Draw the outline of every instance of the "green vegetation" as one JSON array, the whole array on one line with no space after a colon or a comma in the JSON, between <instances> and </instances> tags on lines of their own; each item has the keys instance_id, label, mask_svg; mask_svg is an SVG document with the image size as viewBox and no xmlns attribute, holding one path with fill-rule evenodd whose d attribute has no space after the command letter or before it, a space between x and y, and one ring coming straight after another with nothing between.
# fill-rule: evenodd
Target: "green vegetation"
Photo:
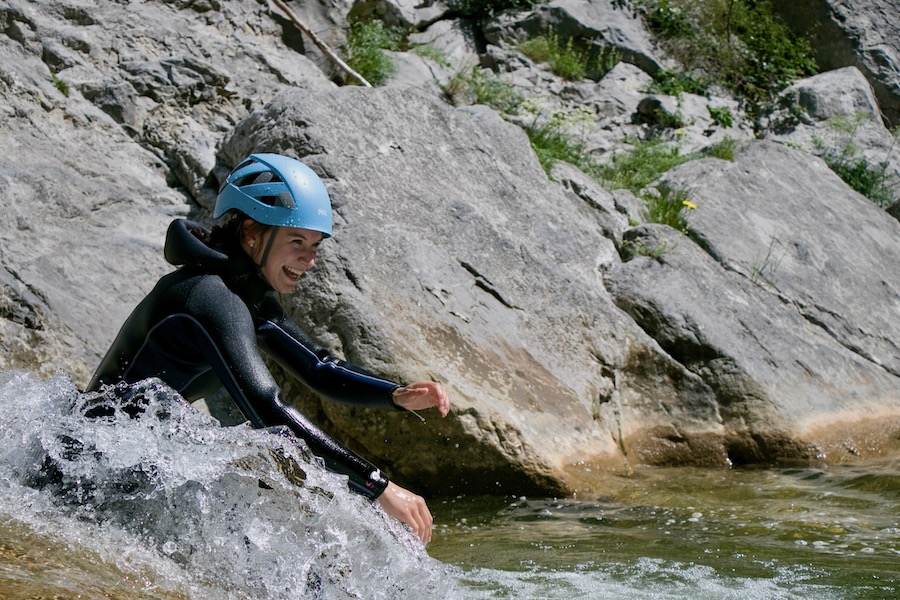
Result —
<instances>
[{"instance_id":1,"label":"green vegetation","mask_svg":"<svg viewBox=\"0 0 900 600\"><path fill-rule=\"evenodd\" d=\"M64 80L58 77L55 73L51 73L52 79L54 84L59 91L66 97L68 97L70 92L70 87L68 83Z\"/></svg>"},{"instance_id":2,"label":"green vegetation","mask_svg":"<svg viewBox=\"0 0 900 600\"><path fill-rule=\"evenodd\" d=\"M675 96L685 93L690 93L700 95L706 95L709 88L710 82L702 77L697 77L686 73L669 71L664 69L657 72L654 78L654 83L650 86L649 91L653 93L663 94Z\"/></svg>"},{"instance_id":3,"label":"green vegetation","mask_svg":"<svg viewBox=\"0 0 900 600\"><path fill-rule=\"evenodd\" d=\"M621 54L610 48L602 47L591 50L576 47L574 38L568 38L563 42L554 31L521 42L518 47L521 52L533 60L549 64L552 71L557 75L569 81L575 81L587 78L598 80L611 70L621 58Z\"/></svg>"},{"instance_id":4,"label":"green vegetation","mask_svg":"<svg viewBox=\"0 0 900 600\"><path fill-rule=\"evenodd\" d=\"M718 126L724 128L728 128L732 126L733 122L733 117L730 108L726 106L724 107L713 107L707 104L707 109L713 122Z\"/></svg>"},{"instance_id":5,"label":"green vegetation","mask_svg":"<svg viewBox=\"0 0 900 600\"><path fill-rule=\"evenodd\" d=\"M656 188L656 193L646 193L641 196L646 204L643 215L644 219L648 222L668 225L687 235L689 231L684 211L696 209L696 205L690 201L691 194L690 190L680 187L676 187L663 183Z\"/></svg>"},{"instance_id":6,"label":"green vegetation","mask_svg":"<svg viewBox=\"0 0 900 600\"><path fill-rule=\"evenodd\" d=\"M684 72L660 71L656 76L653 91L679 97L686 93L707 94L713 85L729 87L738 97L748 98L747 105L759 109L795 76L811 74L816 69L805 41L796 40L782 23L773 16L769 0L632 0L631 6L637 8L671 52L687 66ZM628 189L646 203L641 218L647 222L663 223L690 235L685 216L697 207L690 201L690 191L657 183L661 175L679 164L707 156L734 161L739 142L727 137L699 154L683 154L678 145L657 138L625 140L631 147L602 163L593 158L576 126L581 120L593 123L596 115L558 112L548 113L537 98L526 99L502 78L486 69L467 67L459 71L441 87L448 100L456 105L476 103L489 105L504 115L536 115L527 130L532 148L548 175L557 161L564 161L577 167L608 189ZM554 31L520 42L517 49L537 62L544 62L558 75L570 81L602 76L621 58L610 50L602 50L591 41L561 38ZM731 107L707 105L710 118L717 127L729 128L735 125ZM482 15L536 3L524 1L478 3ZM656 118L665 128L683 127L683 116L665 114ZM643 249L639 254L657 255L666 249ZM468 1L466 10L474 10L475 0Z\"/></svg>"},{"instance_id":7,"label":"green vegetation","mask_svg":"<svg viewBox=\"0 0 900 600\"><path fill-rule=\"evenodd\" d=\"M496 76L493 72L476 66L470 68L457 71L449 81L441 85L442 92L449 102L456 106L468 104L484 104L490 106L502 114L516 114L525 99L509 83Z\"/></svg>"},{"instance_id":8,"label":"green vegetation","mask_svg":"<svg viewBox=\"0 0 900 600\"><path fill-rule=\"evenodd\" d=\"M661 174L678 165L701 157L697 155L682 155L677 147L669 146L658 140L632 140L633 151L615 156L611 165L601 165L594 161L584 149L584 144L578 141L571 135L564 119L552 118L542 123L537 122L527 130L532 147L546 172L550 173L554 163L561 160L574 165L609 189L628 189L640 197L645 203L643 217L646 222L666 224L688 235L689 229L685 217L686 211L695 209L696 205L690 201L691 193L688 189L662 184L655 189L648 189L649 185L658 179ZM733 153L733 143L730 147Z\"/></svg>"},{"instance_id":9,"label":"green vegetation","mask_svg":"<svg viewBox=\"0 0 900 600\"><path fill-rule=\"evenodd\" d=\"M550 120L542 123L535 122L527 131L531 146L545 171L549 174L554 164L558 161L563 161L574 165L583 171L589 174L597 171L597 167L590 157L584 150L584 145L573 138L566 130L563 124L557 121Z\"/></svg>"},{"instance_id":10,"label":"green vegetation","mask_svg":"<svg viewBox=\"0 0 900 600\"><path fill-rule=\"evenodd\" d=\"M667 243L663 241L654 246L649 245L641 239L626 241L623 247L624 254L623 259L627 260L636 255L644 256L655 259L659 258L668 252L670 248Z\"/></svg>"},{"instance_id":11,"label":"green vegetation","mask_svg":"<svg viewBox=\"0 0 900 600\"><path fill-rule=\"evenodd\" d=\"M597 177L599 167L585 148L583 141L577 139L573 132L579 128L583 129L585 125L593 120L593 112L584 108L568 113L560 111L544 114L537 102L525 101L520 108L521 113L532 113L536 115L532 125L526 130L532 147L548 175L556 161L564 161L574 165L589 175Z\"/></svg>"},{"instance_id":12,"label":"green vegetation","mask_svg":"<svg viewBox=\"0 0 900 600\"><path fill-rule=\"evenodd\" d=\"M881 208L889 208L897 202L894 190L886 176L886 163L877 167L872 165L863 157L854 152L845 152L826 151L821 157L835 173L853 189L871 200Z\"/></svg>"},{"instance_id":13,"label":"green vegetation","mask_svg":"<svg viewBox=\"0 0 900 600\"><path fill-rule=\"evenodd\" d=\"M399 51L403 35L399 29L385 27L380 21L374 20L366 22L359 21L352 24L345 48L345 54L344 58L349 66L374 86L383 85L396 71L396 64L383 50Z\"/></svg>"},{"instance_id":14,"label":"green vegetation","mask_svg":"<svg viewBox=\"0 0 900 600\"><path fill-rule=\"evenodd\" d=\"M866 119L865 115L857 114L854 118L838 117L828 120L836 135L836 144L829 146L821 139L815 140L816 147L814 153L824 160L837 175L854 190L865 196L882 208L889 208L899 200L887 174L888 160L877 166L870 164L853 141L858 128Z\"/></svg>"},{"instance_id":15,"label":"green vegetation","mask_svg":"<svg viewBox=\"0 0 900 600\"><path fill-rule=\"evenodd\" d=\"M428 59L439 65L446 67L450 67L450 61L447 54L444 50L429 44L421 44L414 46L411 50L411 52Z\"/></svg>"},{"instance_id":16,"label":"green vegetation","mask_svg":"<svg viewBox=\"0 0 900 600\"><path fill-rule=\"evenodd\" d=\"M705 150L704 155L730 161L734 161L738 144L737 141L729 137L725 137L724 139Z\"/></svg>"},{"instance_id":17,"label":"green vegetation","mask_svg":"<svg viewBox=\"0 0 900 600\"><path fill-rule=\"evenodd\" d=\"M677 146L668 145L659 140L644 140L630 139L633 151L614 156L611 165L606 166L602 171L602 179L605 186L609 189L627 189L637 194L656 179L663 173L678 165L698 158L697 156L681 154Z\"/></svg>"},{"instance_id":18,"label":"green vegetation","mask_svg":"<svg viewBox=\"0 0 900 600\"><path fill-rule=\"evenodd\" d=\"M685 92L697 82L715 82L729 89L746 103L746 110L751 117L758 117L769 109L778 93L793 81L817 73L817 68L809 40L796 37L772 9L772 0L634 0L633 5L670 54L688 69L688 73L675 76L665 72L657 79L662 86L682 85Z\"/></svg>"},{"instance_id":19,"label":"green vegetation","mask_svg":"<svg viewBox=\"0 0 900 600\"><path fill-rule=\"evenodd\" d=\"M776 247L780 244L775 238L771 238L766 254L761 259L757 259L751 269L750 279L752 283L762 286L767 286L772 288L776 288L776 274L779 266L787 250L783 250L780 254L776 253Z\"/></svg>"}]
</instances>

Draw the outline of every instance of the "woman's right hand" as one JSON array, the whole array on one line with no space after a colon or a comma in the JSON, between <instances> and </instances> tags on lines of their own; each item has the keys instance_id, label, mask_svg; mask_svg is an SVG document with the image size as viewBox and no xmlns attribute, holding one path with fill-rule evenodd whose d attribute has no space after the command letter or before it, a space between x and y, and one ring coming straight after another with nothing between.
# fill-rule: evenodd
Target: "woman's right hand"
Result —
<instances>
[{"instance_id":1,"label":"woman's right hand","mask_svg":"<svg viewBox=\"0 0 900 600\"><path fill-rule=\"evenodd\" d=\"M384 510L393 517L411 527L418 537L426 544L431 540L433 518L423 498L389 481L387 489L378 497L378 501Z\"/></svg>"}]
</instances>

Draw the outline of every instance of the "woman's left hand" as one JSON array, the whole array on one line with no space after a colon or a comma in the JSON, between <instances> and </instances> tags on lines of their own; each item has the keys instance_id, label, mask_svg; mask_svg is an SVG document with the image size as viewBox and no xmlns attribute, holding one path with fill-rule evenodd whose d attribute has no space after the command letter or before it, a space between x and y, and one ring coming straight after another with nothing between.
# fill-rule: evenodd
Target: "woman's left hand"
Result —
<instances>
[{"instance_id":1,"label":"woman's left hand","mask_svg":"<svg viewBox=\"0 0 900 600\"><path fill-rule=\"evenodd\" d=\"M442 417L446 417L449 412L450 406L449 397L443 385L432 381L420 381L398 388L394 390L392 399L397 406L410 410L418 410L433 407L437 407Z\"/></svg>"}]
</instances>

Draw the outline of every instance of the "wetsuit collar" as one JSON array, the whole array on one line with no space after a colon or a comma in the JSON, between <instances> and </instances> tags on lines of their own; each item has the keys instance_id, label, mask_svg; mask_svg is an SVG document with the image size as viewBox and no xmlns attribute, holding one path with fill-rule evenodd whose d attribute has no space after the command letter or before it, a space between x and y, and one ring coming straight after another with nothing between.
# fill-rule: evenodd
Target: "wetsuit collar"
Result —
<instances>
[{"instance_id":1,"label":"wetsuit collar","mask_svg":"<svg viewBox=\"0 0 900 600\"><path fill-rule=\"evenodd\" d=\"M164 249L164 254L166 261L175 266L189 265L194 266L222 267L229 262L229 256L222 252L212 248L205 243L209 240L210 231L197 223L184 219L177 219L171 222L167 231Z\"/></svg>"},{"instance_id":2,"label":"wetsuit collar","mask_svg":"<svg viewBox=\"0 0 900 600\"><path fill-rule=\"evenodd\" d=\"M195 269L201 272L214 273L220 275L231 290L243 298L250 306L257 306L267 294L274 294L274 291L262 277L257 266L236 241L226 240L221 245L209 246L208 242L210 238L210 231L197 223L183 219L177 219L170 224L167 234L164 253L167 261L176 266L182 266Z\"/></svg>"}]
</instances>

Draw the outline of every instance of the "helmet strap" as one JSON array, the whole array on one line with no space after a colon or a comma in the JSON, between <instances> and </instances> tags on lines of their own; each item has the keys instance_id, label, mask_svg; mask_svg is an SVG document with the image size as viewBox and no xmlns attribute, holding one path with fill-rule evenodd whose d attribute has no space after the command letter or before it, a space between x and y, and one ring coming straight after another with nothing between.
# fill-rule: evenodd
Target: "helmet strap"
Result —
<instances>
[{"instance_id":1,"label":"helmet strap","mask_svg":"<svg viewBox=\"0 0 900 600\"><path fill-rule=\"evenodd\" d=\"M259 269L262 269L265 265L276 235L278 227L270 227L270 234L269 238L266 243L265 247L260 259L258 266Z\"/></svg>"}]
</instances>

